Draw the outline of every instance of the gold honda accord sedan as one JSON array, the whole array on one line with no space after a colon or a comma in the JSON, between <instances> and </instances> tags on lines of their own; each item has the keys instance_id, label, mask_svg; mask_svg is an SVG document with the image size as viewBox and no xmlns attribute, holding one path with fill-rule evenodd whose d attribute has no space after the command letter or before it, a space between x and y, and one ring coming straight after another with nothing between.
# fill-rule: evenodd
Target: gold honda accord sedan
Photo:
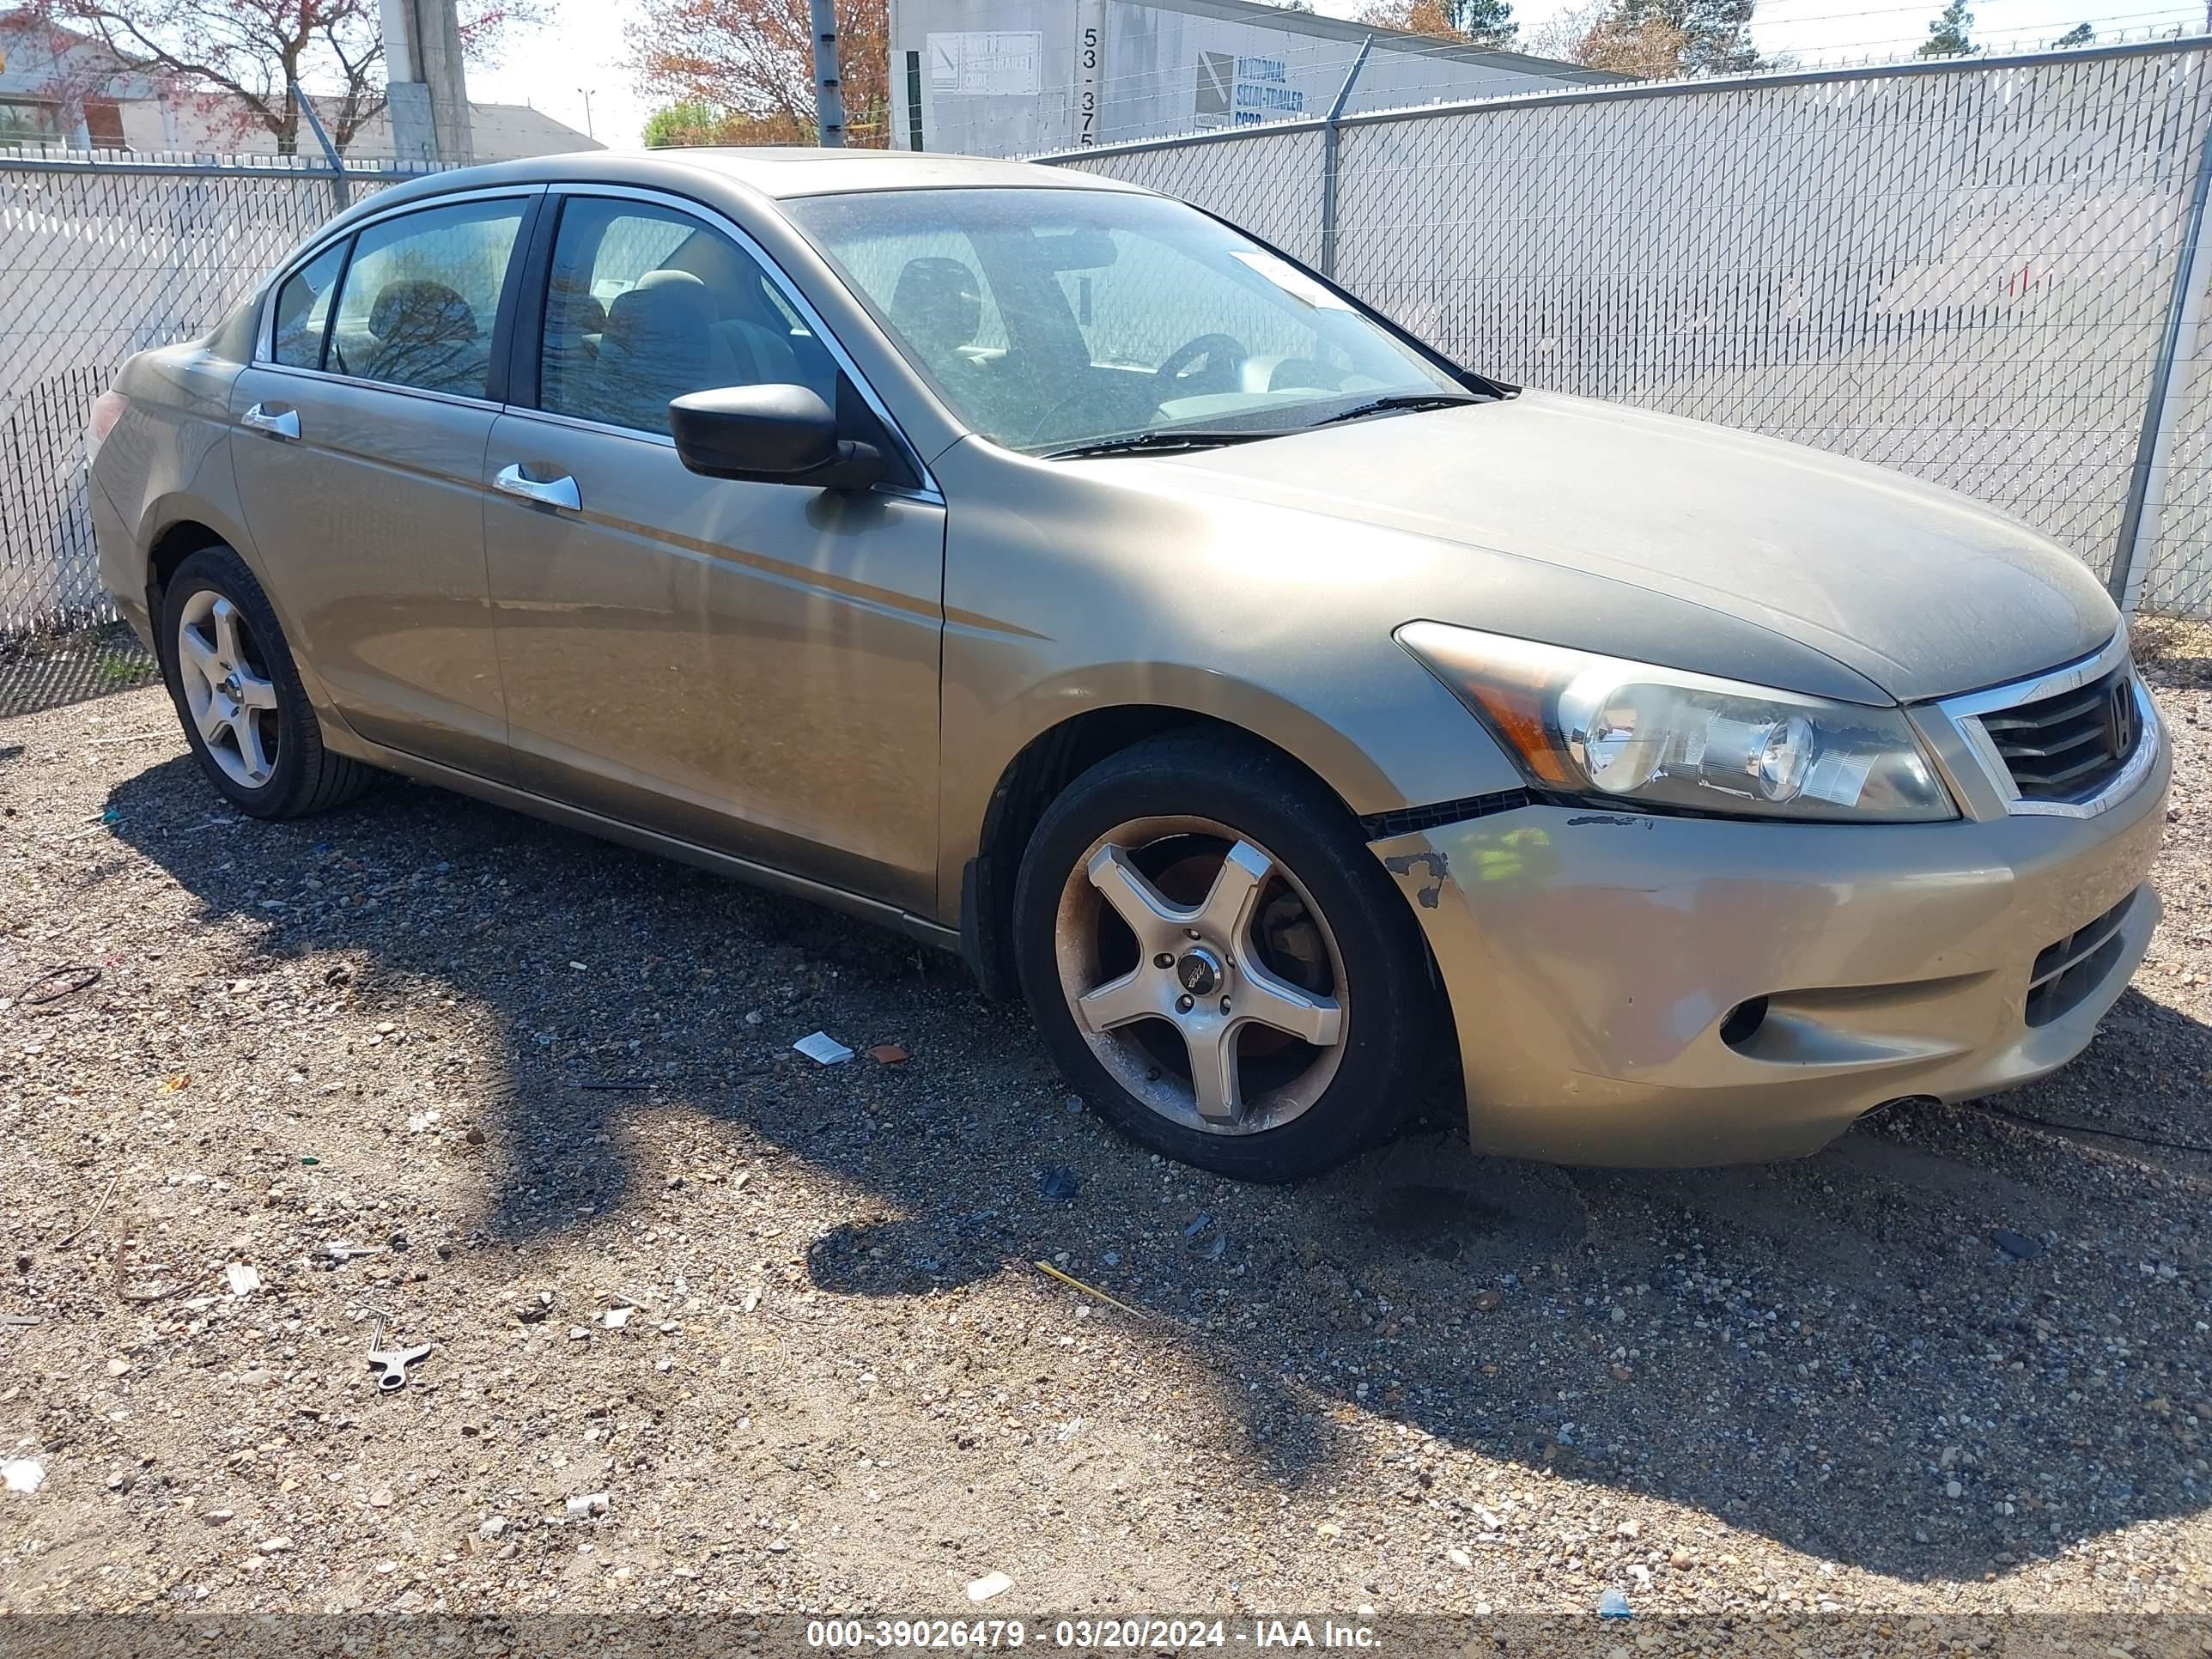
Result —
<instances>
[{"instance_id":1,"label":"gold honda accord sedan","mask_svg":"<svg viewBox=\"0 0 2212 1659\"><path fill-rule=\"evenodd\" d=\"M136 356L93 413L91 501L107 586L160 658L189 743L213 787L245 813L279 819L334 807L383 769L437 783L860 914L963 953L988 993L1023 997L1074 1087L1140 1143L1218 1172L1267 1181L1308 1176L1373 1143L1455 1061L1478 1150L1595 1164L1707 1164L1806 1153L1887 1100L1972 1097L2049 1073L2085 1046L2147 946L2169 760L2116 608L2081 562L2034 532L1952 494L1808 449L1638 410L1518 389L1458 365L1289 258L1192 207L1121 183L1022 164L844 151L705 151L552 158L445 173L374 196L315 234L206 339Z\"/></svg>"}]
</instances>

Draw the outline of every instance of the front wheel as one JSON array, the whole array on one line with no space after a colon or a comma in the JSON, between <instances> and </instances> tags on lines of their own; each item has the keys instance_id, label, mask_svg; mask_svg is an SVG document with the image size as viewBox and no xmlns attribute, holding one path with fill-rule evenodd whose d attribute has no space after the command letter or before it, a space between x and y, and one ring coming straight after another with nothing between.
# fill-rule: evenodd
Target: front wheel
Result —
<instances>
[{"instance_id":1,"label":"front wheel","mask_svg":"<svg viewBox=\"0 0 2212 1659\"><path fill-rule=\"evenodd\" d=\"M1135 1139L1175 1158L1235 1178L1281 1182L1316 1174L1358 1153L1401 1121L1430 1074L1437 1006L1419 931L1341 805L1294 765L1254 744L1176 733L1139 744L1086 772L1048 808L1024 855L1015 899L1016 952L1025 995L1057 1061L1085 1098Z\"/></svg>"}]
</instances>

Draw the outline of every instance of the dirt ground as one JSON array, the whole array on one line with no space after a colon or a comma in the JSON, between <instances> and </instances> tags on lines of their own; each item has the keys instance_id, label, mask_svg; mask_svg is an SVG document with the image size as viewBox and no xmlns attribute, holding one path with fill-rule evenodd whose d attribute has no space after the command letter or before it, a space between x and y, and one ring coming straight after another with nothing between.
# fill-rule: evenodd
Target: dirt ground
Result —
<instances>
[{"instance_id":1,"label":"dirt ground","mask_svg":"<svg viewBox=\"0 0 2212 1659\"><path fill-rule=\"evenodd\" d=\"M433 791L394 782L336 816L276 827L234 817L194 773L158 690L0 721L0 1448L13 1489L0 1493L0 1609L807 1609L974 1613L968 1585L1004 1573L988 1610L1589 1612L1617 1589L1643 1619L1722 1612L2212 1611L2208 1076L2212 1078L2212 664L2173 648L2156 672L2179 761L2160 884L2168 913L2147 963L2086 1057L2055 1079L1983 1108L1898 1109L1805 1162L1708 1174L1591 1174L1474 1158L1444 1111L1351 1170L1293 1191L1239 1188L1140 1154L1068 1099L1023 1016L984 1004L957 964L810 908ZM402 1392L379 1394L365 1362L379 1310L390 1346L434 1345ZM818 1029L862 1051L828 1068L791 1052ZM1040 1261L1112 1294L1125 1313L1048 1277Z\"/></svg>"}]
</instances>

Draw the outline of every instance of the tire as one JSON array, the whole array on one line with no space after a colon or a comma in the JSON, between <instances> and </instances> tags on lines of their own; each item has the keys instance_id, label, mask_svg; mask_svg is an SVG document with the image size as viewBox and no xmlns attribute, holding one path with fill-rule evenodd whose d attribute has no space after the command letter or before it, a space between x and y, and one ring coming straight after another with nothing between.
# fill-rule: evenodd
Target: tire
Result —
<instances>
[{"instance_id":1,"label":"tire","mask_svg":"<svg viewBox=\"0 0 2212 1659\"><path fill-rule=\"evenodd\" d=\"M157 635L163 675L189 746L210 783L235 807L252 817L274 820L302 817L330 810L355 798L378 776L373 768L327 749L273 609L252 574L233 548L216 544L195 552L178 568L164 592Z\"/></svg>"},{"instance_id":2,"label":"tire","mask_svg":"<svg viewBox=\"0 0 2212 1659\"><path fill-rule=\"evenodd\" d=\"M1439 1001L1427 977L1425 942L1407 906L1365 847L1350 813L1305 772L1253 741L1174 732L1133 746L1085 772L1047 809L1024 854L1013 904L1015 957L1025 997L1056 1062L1083 1098L1136 1141L1176 1160L1240 1180L1278 1183L1311 1176L1351 1158L1397 1127L1432 1078Z\"/></svg>"}]
</instances>

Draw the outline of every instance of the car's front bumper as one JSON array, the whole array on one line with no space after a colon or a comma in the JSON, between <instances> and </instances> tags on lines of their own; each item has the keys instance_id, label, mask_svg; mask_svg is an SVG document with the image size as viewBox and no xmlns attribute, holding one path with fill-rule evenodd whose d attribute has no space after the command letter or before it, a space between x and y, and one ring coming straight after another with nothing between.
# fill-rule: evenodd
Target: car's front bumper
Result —
<instances>
[{"instance_id":1,"label":"car's front bumper","mask_svg":"<svg viewBox=\"0 0 2212 1659\"><path fill-rule=\"evenodd\" d=\"M2078 1054L2142 958L2160 909L2145 880L2162 836L2170 761L2155 728L2156 763L2124 798L2094 817L2007 816L1927 825L1759 823L1531 805L1373 843L1423 927L1451 1001L1477 1150L1563 1162L1618 1165L1698 1165L1760 1160L1813 1152L1872 1107L1903 1097L1968 1099L2036 1079ZM2039 954L2111 913L2130 899L2105 947L2031 1025L2026 1004ZM1722 1027L1735 1008L1765 997L1765 1018L1750 1034Z\"/></svg>"}]
</instances>

